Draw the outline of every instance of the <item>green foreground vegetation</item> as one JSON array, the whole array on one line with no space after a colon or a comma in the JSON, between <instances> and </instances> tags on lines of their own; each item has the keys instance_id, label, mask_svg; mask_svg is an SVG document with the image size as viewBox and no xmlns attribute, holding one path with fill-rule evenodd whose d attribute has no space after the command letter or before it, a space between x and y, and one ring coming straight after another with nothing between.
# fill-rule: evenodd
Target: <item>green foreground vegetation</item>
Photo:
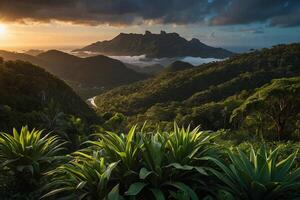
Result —
<instances>
[{"instance_id":1,"label":"green foreground vegetation","mask_svg":"<svg viewBox=\"0 0 300 200\"><path fill-rule=\"evenodd\" d=\"M158 130L154 132L145 132L144 127L140 128L135 126L125 135L107 131L93 135L93 139L85 142L83 149L67 155L63 154L66 143L51 134L43 135L41 131L29 130L24 126L19 134L15 129L12 134L2 133L0 139L1 179L1 197L8 199L107 199L111 200L124 199L178 199L182 200L195 199L293 199L300 196L300 164L298 150L290 154L291 149L287 148L287 144L276 144L277 147L273 149L271 144L262 144L258 149L247 143L242 144L235 148L228 148L218 141L219 133L199 131L199 128L191 129L179 128L175 123L174 130L167 132ZM291 145L299 150L299 142Z\"/></svg>"}]
</instances>

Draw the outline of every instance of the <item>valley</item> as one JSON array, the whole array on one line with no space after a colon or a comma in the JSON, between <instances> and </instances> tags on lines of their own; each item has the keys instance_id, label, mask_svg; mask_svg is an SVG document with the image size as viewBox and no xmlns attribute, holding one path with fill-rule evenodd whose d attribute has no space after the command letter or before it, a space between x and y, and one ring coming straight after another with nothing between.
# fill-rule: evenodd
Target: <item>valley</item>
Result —
<instances>
[{"instance_id":1,"label":"valley","mask_svg":"<svg viewBox=\"0 0 300 200\"><path fill-rule=\"evenodd\" d=\"M300 200L300 1L290 0L183 0L154 1L144 0L25 0L0 0L0 200Z\"/></svg>"},{"instance_id":2,"label":"valley","mask_svg":"<svg viewBox=\"0 0 300 200\"><path fill-rule=\"evenodd\" d=\"M55 50L47 51L36 56L7 52L0 52L8 61L0 60L0 129L6 132L0 133L0 158L8 160L14 165L4 163L5 169L19 171L12 166L23 166L13 158L29 154L21 174L0 174L0 178L4 178L17 185L16 190L21 191L24 185L31 185L24 192L18 193L34 199L42 195L47 198L64 197L77 198L77 194L60 192L60 188L81 193L85 190L89 191L87 195L107 195L107 192L95 192L91 190L95 180L102 182L97 177L98 169L115 170L112 176L118 176L117 181L124 187L115 192L109 185L104 186L111 189L109 195L123 195L127 197L136 185L143 181L153 187L150 179L145 178L156 171L171 168L174 172L166 177L188 172L191 179L178 178L178 184L185 186L181 190L190 195L212 197L215 193L196 189L190 190L194 178L203 178L213 180L211 188L218 189L218 184L228 184L214 175L218 166L222 169L216 173L226 173L230 169L225 168L224 153L221 149L225 149L229 146L235 146L242 156L231 149L226 156L231 159L244 159L244 162L254 162L243 156L251 150L250 157L272 156L272 162L278 162L276 150L267 155L267 150L277 146L286 158L280 163L293 163L295 167L300 167L298 148L300 136L299 118L300 104L300 43L294 43L242 54L217 62L213 62L197 66L181 61L176 61L167 66L157 66L159 71L139 72L137 66L128 66L119 61L103 56L81 58ZM87 86L104 85L112 89L93 87L95 96L82 99L73 90L83 89ZM52 169L55 176L44 175L33 168L34 177L28 178L19 177L27 173L27 167L37 164L45 171ZM47 193L35 192L44 184L36 178L55 181L45 185ZM31 153L40 153L39 148L44 148L43 153L31 164ZM151 170L151 166L158 155L164 161ZM291 198L284 193L272 191L271 194L286 198ZM133 174L123 174L128 168L139 173L139 177ZM293 176L297 177L297 170L285 167ZM145 194L142 190L131 195L139 198ZM36 130L44 130L55 134L41 136L42 132ZM232 160L234 166L244 171L243 166ZM82 180L91 185L83 185L83 189L77 189ZM70 152L71 160L64 161L67 157L60 157ZM11 194L0 190L0 194L11 198ZM261 160L257 167L262 168L267 160ZM113 183L114 177L107 176L107 183ZM197 164L198 159L206 160L206 164ZM236 187L236 180L232 177L232 186ZM230 192L226 195L239 195L234 192ZM71 75L74 73L84 73L79 76ZM104 157L97 158L101 151ZM163 187L158 192L166 193ZM66 80L71 79L76 81L63 81L58 78ZM50 165L44 165L45 158ZM269 194L269 192L259 192L259 194ZM105 165L104 159L111 164ZM38 184L30 183L34 179ZM84 176L91 176L88 181ZM12 187L8 185L0 188ZM272 170L281 170L276 167ZM13 134L9 134L13 128ZM103 175L108 171L102 171Z\"/></svg>"}]
</instances>

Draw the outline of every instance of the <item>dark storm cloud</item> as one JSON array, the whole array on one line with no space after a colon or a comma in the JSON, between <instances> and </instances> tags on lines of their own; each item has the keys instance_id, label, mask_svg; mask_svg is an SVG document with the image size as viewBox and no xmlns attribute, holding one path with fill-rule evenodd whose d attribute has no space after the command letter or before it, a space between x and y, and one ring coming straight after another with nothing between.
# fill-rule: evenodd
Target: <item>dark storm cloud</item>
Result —
<instances>
[{"instance_id":1,"label":"dark storm cloud","mask_svg":"<svg viewBox=\"0 0 300 200\"><path fill-rule=\"evenodd\" d=\"M269 25L274 26L288 27L289 26L296 26L300 25L300 0L232 0L228 2L226 8L222 9L216 16L212 18L211 23L215 25L225 25L242 24L246 24L256 22L267 22Z\"/></svg>"},{"instance_id":2,"label":"dark storm cloud","mask_svg":"<svg viewBox=\"0 0 300 200\"><path fill-rule=\"evenodd\" d=\"M151 20L155 23L160 23L164 24L171 23L181 24L194 23L206 23L212 25L220 25L243 24L258 22L265 22L273 26L283 26L283 27L300 25L300 0L203 0L0 0L0 20L7 21L25 21L29 20L38 21L49 21L53 20L68 21L74 23L82 23L94 25L101 24L123 25L130 24L137 24L142 23L146 20Z\"/></svg>"},{"instance_id":3,"label":"dark storm cloud","mask_svg":"<svg viewBox=\"0 0 300 200\"><path fill-rule=\"evenodd\" d=\"M55 20L70 21L76 23L101 24L105 23L114 24L131 24L146 20L153 20L159 23L185 23L201 21L206 13L207 1L201 0L149 0L0 0L0 16L2 20L13 21L21 21L29 19L31 20L42 21ZM198 12L202 9L202 13Z\"/></svg>"}]
</instances>

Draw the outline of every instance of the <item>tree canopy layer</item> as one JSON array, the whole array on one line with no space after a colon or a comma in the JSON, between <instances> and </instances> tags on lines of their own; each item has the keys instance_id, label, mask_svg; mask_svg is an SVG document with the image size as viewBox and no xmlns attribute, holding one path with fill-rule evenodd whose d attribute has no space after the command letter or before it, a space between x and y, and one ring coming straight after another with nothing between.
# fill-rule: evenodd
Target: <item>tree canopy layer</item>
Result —
<instances>
[{"instance_id":1,"label":"tree canopy layer","mask_svg":"<svg viewBox=\"0 0 300 200\"><path fill-rule=\"evenodd\" d=\"M256 88L260 87L276 78L300 76L300 43L295 44L274 46L273 48L238 55L226 60L202 65L189 69L174 72L162 73L150 79L114 89L96 97L95 101L98 107L99 113L111 112L113 113L118 112L130 116L136 122L146 120L160 122L171 122L174 120L184 123L201 124L204 129L217 129L227 127L232 110L239 106L253 91Z\"/></svg>"},{"instance_id":2,"label":"tree canopy layer","mask_svg":"<svg viewBox=\"0 0 300 200\"><path fill-rule=\"evenodd\" d=\"M259 115L263 117L262 123L267 127L269 120L272 125L276 127L278 138L281 139L285 137L284 133L287 125L293 123L287 123L291 120L294 120L300 112L300 77L295 78L291 78L275 79L272 83L265 86L259 89L244 102L241 106L234 110L232 118L242 115L242 117L246 117L250 115Z\"/></svg>"}]
</instances>

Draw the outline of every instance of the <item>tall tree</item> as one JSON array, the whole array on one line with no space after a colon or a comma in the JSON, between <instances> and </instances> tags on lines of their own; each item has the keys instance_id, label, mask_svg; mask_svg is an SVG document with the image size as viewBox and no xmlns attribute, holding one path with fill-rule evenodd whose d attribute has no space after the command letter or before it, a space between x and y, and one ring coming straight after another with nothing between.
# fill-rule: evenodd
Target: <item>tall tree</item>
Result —
<instances>
[{"instance_id":1,"label":"tall tree","mask_svg":"<svg viewBox=\"0 0 300 200\"><path fill-rule=\"evenodd\" d=\"M273 80L270 84L266 85L259 89L244 102L241 106L234 110L231 119L240 116L244 118L255 113L258 113L264 116L266 120L264 121L271 121L276 128L278 139L282 139L285 138L285 130L286 126L290 120L296 117L300 112L300 77L293 78L286 78Z\"/></svg>"}]
</instances>

